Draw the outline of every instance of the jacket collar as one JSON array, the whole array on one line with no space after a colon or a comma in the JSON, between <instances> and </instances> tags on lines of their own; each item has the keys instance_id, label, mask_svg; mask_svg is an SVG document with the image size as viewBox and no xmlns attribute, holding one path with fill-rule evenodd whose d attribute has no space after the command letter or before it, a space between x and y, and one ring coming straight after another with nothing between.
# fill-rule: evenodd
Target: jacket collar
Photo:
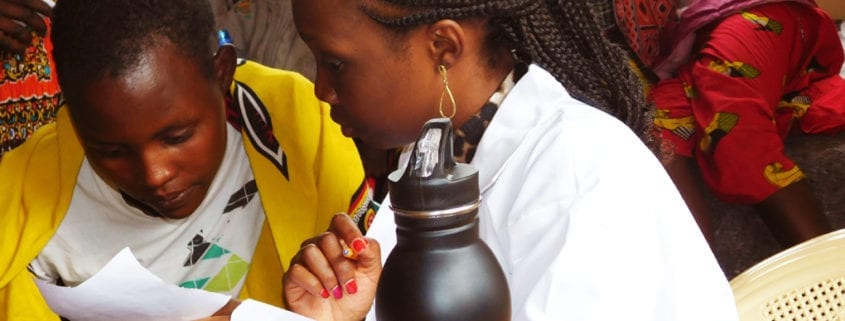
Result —
<instances>
[{"instance_id":1,"label":"jacket collar","mask_svg":"<svg viewBox=\"0 0 845 321\"><path fill-rule=\"evenodd\" d=\"M482 194L494 184L502 170L530 131L536 128L536 125L549 117L556 110L549 104L556 104L560 99L570 97L561 84L549 73L537 65L531 65L526 73L517 83L504 100L481 140L472 163L479 171L479 184Z\"/></svg>"}]
</instances>

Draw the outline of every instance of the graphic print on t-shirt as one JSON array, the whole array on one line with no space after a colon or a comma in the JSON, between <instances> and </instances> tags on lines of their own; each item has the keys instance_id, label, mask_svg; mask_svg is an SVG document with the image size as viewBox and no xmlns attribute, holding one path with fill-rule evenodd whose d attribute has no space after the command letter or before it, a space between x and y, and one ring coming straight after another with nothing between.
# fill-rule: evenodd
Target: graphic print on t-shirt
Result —
<instances>
[{"instance_id":1,"label":"graphic print on t-shirt","mask_svg":"<svg viewBox=\"0 0 845 321\"><path fill-rule=\"evenodd\" d=\"M239 235L219 235L211 240L207 239L202 230L187 244L190 252L183 265L185 267L196 267L202 265L221 266L218 273L212 276L208 275L182 282L179 286L186 288L202 289L214 292L228 292L235 288L247 273L250 264L228 249L219 244L220 239L227 237L243 237ZM245 210L257 192L257 187L255 180L251 180L232 194L222 215L246 215ZM210 271L208 267L196 269L198 271Z\"/></svg>"}]
</instances>

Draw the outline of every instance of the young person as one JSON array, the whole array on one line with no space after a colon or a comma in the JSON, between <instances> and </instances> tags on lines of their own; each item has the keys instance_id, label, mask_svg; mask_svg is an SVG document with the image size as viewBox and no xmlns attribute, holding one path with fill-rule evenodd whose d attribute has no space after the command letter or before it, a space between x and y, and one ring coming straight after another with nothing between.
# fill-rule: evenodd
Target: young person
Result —
<instances>
[{"instance_id":1,"label":"young person","mask_svg":"<svg viewBox=\"0 0 845 321\"><path fill-rule=\"evenodd\" d=\"M832 230L802 171L784 152L783 140L792 130L807 133L834 133L845 130L845 81L839 75L843 62L843 50L835 27L828 15L811 0L780 1L698 0L686 3L678 24L667 36L668 47L673 49L671 55L656 64L654 71L663 79L653 89L650 96L657 109L655 123L662 141L674 154L667 163L667 169L686 193L684 197L693 204L702 204L703 194L685 186L695 185L694 166L700 168L704 180L717 197L727 202L753 205L778 240L787 247ZM706 207L692 207L706 235L712 234Z\"/></svg>"},{"instance_id":2,"label":"young person","mask_svg":"<svg viewBox=\"0 0 845 321\"><path fill-rule=\"evenodd\" d=\"M390 148L414 142L425 120L450 114L457 130L456 155L478 168L483 201L479 210L480 236L493 250L509 281L513 320L737 320L734 301L726 279L674 185L656 158L637 136L647 118L637 77L629 70L624 51L607 43L585 1L546 1L494 0L465 1L293 0L293 11L299 32L316 57L318 66L315 90L318 96L332 105L332 118L342 126L344 133L377 147ZM336 216L328 232L309 240L298 253L285 276L286 301L291 309L319 320L362 320L373 302L382 262L396 241L389 204L384 204L366 238L345 215ZM345 243L357 253L355 260L343 257ZM445 97L454 93L454 105ZM612 116L625 120L633 130Z\"/></svg>"},{"instance_id":3,"label":"young person","mask_svg":"<svg viewBox=\"0 0 845 321\"><path fill-rule=\"evenodd\" d=\"M66 104L60 109L56 123L39 130L32 139L0 160L0 236L0 320L58 320L36 287L36 281L74 287L91 278L122 249L128 247L144 267L166 283L282 305L281 275L303 239L323 229L334 213L346 211L360 217L367 208L368 189L364 188L363 170L353 140L342 136L339 127L329 119L329 107L314 96L312 84L299 74L269 68L247 61L236 61L233 46L218 47L214 37L214 22L207 0L121 0L99 2L60 0L54 10L54 53ZM101 296L122 296L100 288L87 289ZM146 297L136 297L135 309L145 310ZM72 303L76 294L61 299Z\"/></svg>"}]
</instances>

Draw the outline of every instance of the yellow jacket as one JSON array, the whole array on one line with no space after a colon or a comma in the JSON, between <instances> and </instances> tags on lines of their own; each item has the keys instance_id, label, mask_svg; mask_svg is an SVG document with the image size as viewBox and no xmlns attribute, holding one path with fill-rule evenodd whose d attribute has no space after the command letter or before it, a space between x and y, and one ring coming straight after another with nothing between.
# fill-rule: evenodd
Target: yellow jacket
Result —
<instances>
[{"instance_id":1,"label":"yellow jacket","mask_svg":"<svg viewBox=\"0 0 845 321\"><path fill-rule=\"evenodd\" d=\"M359 189L364 181L363 169L354 143L342 135L338 126L329 118L329 107L314 96L312 84L302 76L291 72L268 68L252 62L239 62L231 92L237 96L239 89L248 88L269 116L274 135L285 154L287 176L283 174L278 165L262 154L248 134L245 125L242 131L244 146L254 173L266 219L241 295L279 306L283 305L282 274L302 241L324 230L334 213L359 211L361 193L367 193L367 189ZM70 204L77 176L84 154L68 115L67 108L59 108L56 123L42 127L27 142L0 158L0 320L58 320L39 293L27 266L40 252L58 228Z\"/></svg>"}]
</instances>

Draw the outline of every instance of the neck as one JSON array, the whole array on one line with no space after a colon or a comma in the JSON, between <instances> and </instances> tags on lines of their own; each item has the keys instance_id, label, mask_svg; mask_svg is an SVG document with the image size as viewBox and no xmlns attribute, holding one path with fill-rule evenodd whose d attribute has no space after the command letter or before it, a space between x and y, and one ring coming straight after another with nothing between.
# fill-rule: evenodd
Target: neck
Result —
<instances>
[{"instance_id":1,"label":"neck","mask_svg":"<svg viewBox=\"0 0 845 321\"><path fill-rule=\"evenodd\" d=\"M460 73L460 79L454 81L450 79L450 86L456 98L457 106L457 111L453 119L453 123L456 128L461 128L473 115L477 114L484 105L498 88L509 72L513 69L515 64L511 58L511 62L506 64L507 68L487 69L479 68L475 70L456 70L456 74ZM486 65L486 62L480 63Z\"/></svg>"}]
</instances>

